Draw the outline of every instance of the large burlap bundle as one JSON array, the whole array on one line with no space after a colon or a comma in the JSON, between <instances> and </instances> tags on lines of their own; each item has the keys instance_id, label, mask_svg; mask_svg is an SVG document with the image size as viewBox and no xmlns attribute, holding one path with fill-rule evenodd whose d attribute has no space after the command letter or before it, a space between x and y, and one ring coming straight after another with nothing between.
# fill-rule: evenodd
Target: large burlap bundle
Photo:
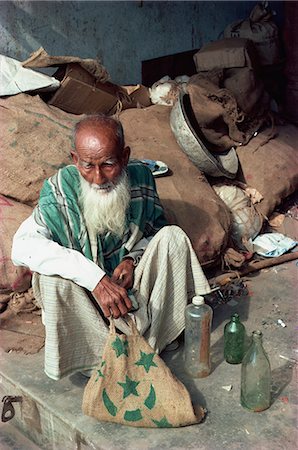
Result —
<instances>
[{"instance_id":1,"label":"large burlap bundle","mask_svg":"<svg viewBox=\"0 0 298 450\"><path fill-rule=\"evenodd\" d=\"M242 68L234 68L225 70L223 83L225 88L232 92L236 100L238 106L249 118L249 120L255 119L255 117L267 117L268 110L269 108L270 98L268 94L264 89L264 85L260 78L256 76L256 72L248 67Z\"/></svg>"},{"instance_id":2,"label":"large burlap bundle","mask_svg":"<svg viewBox=\"0 0 298 450\"><path fill-rule=\"evenodd\" d=\"M269 65L279 63L281 60L281 56L278 27L273 20L273 13L268 7L268 2L261 2L255 5L247 19L234 22L226 27L224 31L224 38L244 38L253 41L259 58L260 65Z\"/></svg>"},{"instance_id":3,"label":"large burlap bundle","mask_svg":"<svg viewBox=\"0 0 298 450\"><path fill-rule=\"evenodd\" d=\"M255 78L251 79L253 71L242 69L236 69L225 72L221 70L207 72L194 75L190 78L187 88L195 118L204 136L210 144L210 151L217 152L222 152L227 150L236 145L248 143L254 134L264 122L268 114L269 97L258 83L254 83ZM250 97L249 114L245 114L244 110L241 110L240 105L245 105L248 94ZM228 88L221 88L226 83Z\"/></svg>"},{"instance_id":4,"label":"large burlap bundle","mask_svg":"<svg viewBox=\"0 0 298 450\"><path fill-rule=\"evenodd\" d=\"M32 96L24 94L0 99L0 131L1 135L0 152L0 193L21 202L31 205L36 204L43 181L54 173L60 167L70 163L71 136L74 124L81 117L68 114L55 107L50 107L37 96Z\"/></svg>"},{"instance_id":5,"label":"large burlap bundle","mask_svg":"<svg viewBox=\"0 0 298 450\"><path fill-rule=\"evenodd\" d=\"M23 292L30 287L31 277L31 273L27 268L14 266L11 260L11 249L13 236L22 222L31 214L32 208L26 205L8 199L1 195L0 196L0 257L1 261L0 270L0 294L15 291Z\"/></svg>"},{"instance_id":6,"label":"large burlap bundle","mask_svg":"<svg viewBox=\"0 0 298 450\"><path fill-rule=\"evenodd\" d=\"M170 108L166 106L155 105L142 109L132 109L121 112L119 117L124 129L126 144L130 146L132 151L132 157L140 159L150 159L161 160L167 164L172 172L170 176L156 179L158 192L162 203L166 210L170 223L179 225L189 236L197 256L202 264L210 263L217 259L227 242L231 221L230 214L223 202L216 194L207 181L205 177L191 162L181 150L170 128Z\"/></svg>"},{"instance_id":7,"label":"large burlap bundle","mask_svg":"<svg viewBox=\"0 0 298 450\"><path fill-rule=\"evenodd\" d=\"M204 418L204 409L197 407L197 416L195 415L189 394L185 387L171 372L164 362L154 351L138 332L134 324L131 320L129 324L132 334L128 336L116 334L113 322L111 322L110 331L99 367L95 369L84 391L82 410L84 414L94 417L101 421L115 422L137 427L178 427L198 423Z\"/></svg>"},{"instance_id":8,"label":"large burlap bundle","mask_svg":"<svg viewBox=\"0 0 298 450\"><path fill-rule=\"evenodd\" d=\"M298 186L298 148L294 143L298 141L298 132L297 127L290 125L277 127L276 137L268 141L268 130L260 133L246 145L237 148L237 152L243 176L243 180L249 185L255 188L261 193L264 198L261 202L255 205L257 210L263 215L268 217L273 210L280 204L282 200L288 196L296 190Z\"/></svg>"}]
</instances>

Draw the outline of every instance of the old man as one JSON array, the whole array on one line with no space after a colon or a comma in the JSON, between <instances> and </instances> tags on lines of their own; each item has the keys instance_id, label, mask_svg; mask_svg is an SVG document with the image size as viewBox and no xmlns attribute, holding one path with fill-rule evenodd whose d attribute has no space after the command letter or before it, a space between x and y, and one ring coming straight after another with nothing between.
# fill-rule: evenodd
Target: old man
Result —
<instances>
[{"instance_id":1,"label":"old man","mask_svg":"<svg viewBox=\"0 0 298 450\"><path fill-rule=\"evenodd\" d=\"M184 308L194 294L208 294L210 288L188 238L178 226L168 226L156 190L155 182L149 169L139 161L129 160L130 148L125 146L122 126L117 120L103 116L89 116L76 124L74 132L74 149L71 153L74 165L65 166L44 183L38 204L29 218L21 225L14 238L12 252L12 258L15 264L29 267L34 274L32 283L35 296L42 309L46 334L45 347L45 372L51 378L57 380L71 373L94 368L98 364L109 330L107 317L114 316L116 327L122 332L127 332L125 315L133 313L138 329L158 353L180 335L184 328Z\"/></svg>"}]
</instances>

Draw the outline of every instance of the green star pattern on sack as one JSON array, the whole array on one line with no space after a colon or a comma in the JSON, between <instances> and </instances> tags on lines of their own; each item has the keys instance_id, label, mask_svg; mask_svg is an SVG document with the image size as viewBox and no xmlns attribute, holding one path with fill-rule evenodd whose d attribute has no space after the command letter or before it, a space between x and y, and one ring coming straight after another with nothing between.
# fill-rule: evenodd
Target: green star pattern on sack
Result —
<instances>
[{"instance_id":1,"label":"green star pattern on sack","mask_svg":"<svg viewBox=\"0 0 298 450\"><path fill-rule=\"evenodd\" d=\"M129 411L130 410L125 411L124 418L127 421L131 422L135 422L141 420L143 417L140 409L135 409L137 410Z\"/></svg>"},{"instance_id":2,"label":"green star pattern on sack","mask_svg":"<svg viewBox=\"0 0 298 450\"><path fill-rule=\"evenodd\" d=\"M104 376L100 369L97 369L97 379L96 377L95 382L99 380L98 379L101 377L104 378Z\"/></svg>"},{"instance_id":3,"label":"green star pattern on sack","mask_svg":"<svg viewBox=\"0 0 298 450\"><path fill-rule=\"evenodd\" d=\"M150 390L148 397L145 399L144 404L149 410L153 409L154 405L155 407L156 399L156 395L155 390L152 384L151 383Z\"/></svg>"},{"instance_id":4,"label":"green star pattern on sack","mask_svg":"<svg viewBox=\"0 0 298 450\"><path fill-rule=\"evenodd\" d=\"M117 382L123 389L123 399L124 399L130 395L132 395L139 396L139 395L136 389L140 382L138 381L134 381L131 379L126 375L126 381L125 383Z\"/></svg>"},{"instance_id":5,"label":"green star pattern on sack","mask_svg":"<svg viewBox=\"0 0 298 450\"><path fill-rule=\"evenodd\" d=\"M95 380L96 383L98 381L100 377L104 378L104 376L101 370L101 369L97 369L97 378ZM101 368L105 365L105 363L107 362L103 361L101 363Z\"/></svg>"},{"instance_id":6,"label":"green star pattern on sack","mask_svg":"<svg viewBox=\"0 0 298 450\"><path fill-rule=\"evenodd\" d=\"M121 339L117 336L115 340L112 344L112 347L116 354L116 356L117 358L121 356L122 354L126 356L128 356L128 342Z\"/></svg>"},{"instance_id":7,"label":"green star pattern on sack","mask_svg":"<svg viewBox=\"0 0 298 450\"><path fill-rule=\"evenodd\" d=\"M173 426L168 422L169 421L165 418L167 417L163 417L160 421L152 419L153 423L156 423L154 424L158 426L156 427L165 428L169 428Z\"/></svg>"},{"instance_id":8,"label":"green star pattern on sack","mask_svg":"<svg viewBox=\"0 0 298 450\"><path fill-rule=\"evenodd\" d=\"M142 366L144 366L145 371L148 373L151 367L158 367L156 363L152 361L154 360L153 359L156 354L154 353L145 353L141 351L140 350L141 356L140 354L140 358L135 364L135 365Z\"/></svg>"},{"instance_id":9,"label":"green star pattern on sack","mask_svg":"<svg viewBox=\"0 0 298 450\"><path fill-rule=\"evenodd\" d=\"M105 406L108 412L114 417L116 416L118 409L107 394L106 389L103 389L102 395L102 399Z\"/></svg>"}]
</instances>

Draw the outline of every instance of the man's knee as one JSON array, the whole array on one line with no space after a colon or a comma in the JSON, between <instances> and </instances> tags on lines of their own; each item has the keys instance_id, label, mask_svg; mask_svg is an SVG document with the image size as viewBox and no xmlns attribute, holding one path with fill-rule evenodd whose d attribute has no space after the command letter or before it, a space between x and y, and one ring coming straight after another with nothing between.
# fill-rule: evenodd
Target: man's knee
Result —
<instances>
[{"instance_id":1,"label":"man's knee","mask_svg":"<svg viewBox=\"0 0 298 450\"><path fill-rule=\"evenodd\" d=\"M61 296L68 295L72 292L77 294L82 288L72 281L58 276L51 276L42 274L34 273L33 276L32 283L33 291L35 295L39 300L40 303L44 296L51 295L55 293Z\"/></svg>"},{"instance_id":2,"label":"man's knee","mask_svg":"<svg viewBox=\"0 0 298 450\"><path fill-rule=\"evenodd\" d=\"M177 242L181 242L185 243L186 239L188 242L188 238L186 234L179 226L175 225L168 225L159 230L155 237L160 239L160 240L172 242L174 241Z\"/></svg>"},{"instance_id":3,"label":"man's knee","mask_svg":"<svg viewBox=\"0 0 298 450\"><path fill-rule=\"evenodd\" d=\"M154 236L155 243L160 245L164 248L167 248L168 254L172 251L177 252L178 250L181 251L188 249L191 244L189 239L185 232L177 225L171 225L163 227L160 231L159 229L158 233Z\"/></svg>"}]
</instances>

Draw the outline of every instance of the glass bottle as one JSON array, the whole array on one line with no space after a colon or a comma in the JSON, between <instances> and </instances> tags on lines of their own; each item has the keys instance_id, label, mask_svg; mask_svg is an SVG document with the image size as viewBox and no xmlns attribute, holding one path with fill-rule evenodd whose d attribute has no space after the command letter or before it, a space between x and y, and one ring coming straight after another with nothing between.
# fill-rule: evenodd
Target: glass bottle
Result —
<instances>
[{"instance_id":1,"label":"glass bottle","mask_svg":"<svg viewBox=\"0 0 298 450\"><path fill-rule=\"evenodd\" d=\"M224 357L227 362L231 364L237 364L241 363L244 355L245 335L245 327L240 321L239 315L236 313L231 316L231 320L225 325L224 330Z\"/></svg>"},{"instance_id":2,"label":"glass bottle","mask_svg":"<svg viewBox=\"0 0 298 450\"><path fill-rule=\"evenodd\" d=\"M195 378L202 378L208 376L211 370L210 349L210 344L211 326L213 314L212 308L204 302L204 298L200 296L196 296L192 299L192 303L186 306L185 311L185 334L184 355L185 371L191 376Z\"/></svg>"},{"instance_id":3,"label":"glass bottle","mask_svg":"<svg viewBox=\"0 0 298 450\"><path fill-rule=\"evenodd\" d=\"M262 341L262 332L258 330L252 333L252 342L242 361L241 376L241 405L246 408L255 412L259 412L269 408L271 400L271 372L269 360L263 348Z\"/></svg>"}]
</instances>

